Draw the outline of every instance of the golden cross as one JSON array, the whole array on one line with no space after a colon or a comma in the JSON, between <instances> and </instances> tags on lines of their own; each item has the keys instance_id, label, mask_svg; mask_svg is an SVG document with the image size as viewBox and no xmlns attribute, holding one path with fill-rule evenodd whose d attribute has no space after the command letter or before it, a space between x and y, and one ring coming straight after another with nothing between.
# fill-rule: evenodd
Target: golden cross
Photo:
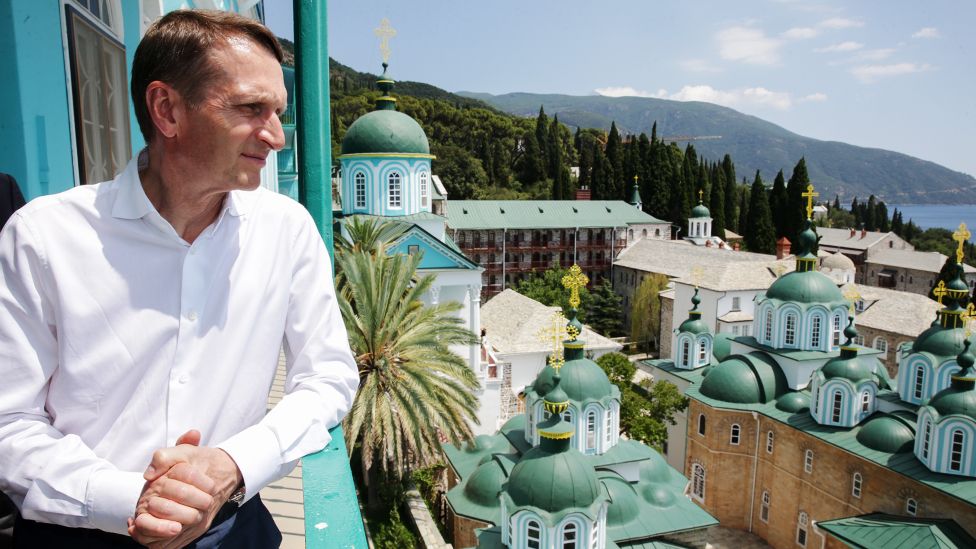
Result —
<instances>
[{"instance_id":1,"label":"golden cross","mask_svg":"<svg viewBox=\"0 0 976 549\"><path fill-rule=\"evenodd\" d=\"M701 203L703 195L703 191L701 188L698 193L699 195L699 199Z\"/></svg>"},{"instance_id":2,"label":"golden cross","mask_svg":"<svg viewBox=\"0 0 976 549\"><path fill-rule=\"evenodd\" d=\"M956 251L956 259L957 263L962 264L964 257L964 243L972 236L965 223L962 222L952 236L953 240L958 241L958 247Z\"/></svg>"},{"instance_id":3,"label":"golden cross","mask_svg":"<svg viewBox=\"0 0 976 549\"><path fill-rule=\"evenodd\" d=\"M695 288L697 288L700 286L702 279L704 275L704 269L700 266L693 266L691 273L691 278Z\"/></svg>"},{"instance_id":4,"label":"golden cross","mask_svg":"<svg viewBox=\"0 0 976 549\"><path fill-rule=\"evenodd\" d=\"M389 39L390 39L396 36L397 32L390 24L389 20L386 17L381 20L380 26L373 31L376 36L381 39L380 48L384 64L389 60L391 51L389 47Z\"/></svg>"},{"instance_id":5,"label":"golden cross","mask_svg":"<svg viewBox=\"0 0 976 549\"><path fill-rule=\"evenodd\" d=\"M851 284L848 288L843 294L843 297L850 302L849 310L852 315L855 311L855 304L862 296L858 291L855 285Z\"/></svg>"},{"instance_id":6,"label":"golden cross","mask_svg":"<svg viewBox=\"0 0 976 549\"><path fill-rule=\"evenodd\" d=\"M576 339L571 332L575 332L575 327L570 330L567 326L567 320L561 313L557 312L551 316L550 325L540 329L537 335L540 341L544 342L551 345L551 353L549 359L549 364L558 371L564 361L561 350L563 341L569 339Z\"/></svg>"},{"instance_id":7,"label":"golden cross","mask_svg":"<svg viewBox=\"0 0 976 549\"><path fill-rule=\"evenodd\" d=\"M933 291L933 295L935 295L939 304L942 305L943 296L947 295L948 291L945 284L944 280L940 280L939 283Z\"/></svg>"},{"instance_id":8,"label":"golden cross","mask_svg":"<svg viewBox=\"0 0 976 549\"><path fill-rule=\"evenodd\" d=\"M584 288L589 282L588 278L576 263L570 267L568 274L562 278L562 283L565 288L570 289L571 293L569 304L574 308L578 308L580 304L580 299L579 292L580 288Z\"/></svg>"},{"instance_id":9,"label":"golden cross","mask_svg":"<svg viewBox=\"0 0 976 549\"><path fill-rule=\"evenodd\" d=\"M813 201L814 197L818 197L819 193L814 192L814 187L811 183L807 187L807 191L801 194L802 197L807 198L807 205L806 209L807 215L807 219L812 219L813 205Z\"/></svg>"}]
</instances>

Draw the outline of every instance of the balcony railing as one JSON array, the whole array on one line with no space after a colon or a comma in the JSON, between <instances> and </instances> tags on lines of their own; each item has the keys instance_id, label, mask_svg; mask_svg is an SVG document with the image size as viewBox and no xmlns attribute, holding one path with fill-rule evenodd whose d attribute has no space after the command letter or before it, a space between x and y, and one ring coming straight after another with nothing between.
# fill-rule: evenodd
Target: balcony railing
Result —
<instances>
[{"instance_id":1,"label":"balcony railing","mask_svg":"<svg viewBox=\"0 0 976 549\"><path fill-rule=\"evenodd\" d=\"M367 543L356 491L351 474L348 455L341 426L337 426L330 431L332 440L325 450L302 458L302 474L305 530L305 546L311 548L367 548Z\"/></svg>"}]
</instances>

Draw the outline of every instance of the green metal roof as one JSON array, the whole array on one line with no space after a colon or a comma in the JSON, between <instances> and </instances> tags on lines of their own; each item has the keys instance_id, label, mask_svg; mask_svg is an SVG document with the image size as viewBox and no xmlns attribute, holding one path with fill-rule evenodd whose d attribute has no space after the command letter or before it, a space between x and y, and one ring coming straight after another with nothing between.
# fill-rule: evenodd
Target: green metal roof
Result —
<instances>
[{"instance_id":1,"label":"green metal roof","mask_svg":"<svg viewBox=\"0 0 976 549\"><path fill-rule=\"evenodd\" d=\"M533 448L524 454L512 470L504 493L510 498L514 508L509 512L515 512L515 508L531 507L554 514L570 511L587 509L602 498L600 485L593 467L589 465L580 452L574 448L562 449L550 449L541 445ZM568 445L568 440L562 444Z\"/></svg>"},{"instance_id":2,"label":"green metal roof","mask_svg":"<svg viewBox=\"0 0 976 549\"><path fill-rule=\"evenodd\" d=\"M916 424L907 418L888 414L876 415L864 424L857 434L857 440L866 447L876 450L889 453L901 453L913 451Z\"/></svg>"},{"instance_id":3,"label":"green metal roof","mask_svg":"<svg viewBox=\"0 0 976 549\"><path fill-rule=\"evenodd\" d=\"M771 285L765 294L766 298L789 302L802 303L821 303L826 304L845 303L845 299L834 281L822 273L815 271L793 271L782 276Z\"/></svg>"},{"instance_id":4,"label":"green metal roof","mask_svg":"<svg viewBox=\"0 0 976 549\"><path fill-rule=\"evenodd\" d=\"M341 155L358 154L418 154L429 155L430 151L428 139L418 122L406 114L393 110L379 110L367 113L356 120L347 130L342 140Z\"/></svg>"},{"instance_id":5,"label":"green metal roof","mask_svg":"<svg viewBox=\"0 0 976 549\"><path fill-rule=\"evenodd\" d=\"M873 415L866 422L852 428L845 428L820 425L806 412L793 413L778 409L774 401L767 403L731 403L712 398L701 392L700 385L703 378L701 370L683 370L674 366L671 360L651 360L643 362L691 382L684 395L718 409L753 411L797 429L846 451L882 466L970 504L976 504L976 479L933 472L916 459L913 452L895 453L878 450L867 446L858 440L858 435L875 417L884 416L880 412ZM878 394L878 398L889 402L898 400L897 392L882 389ZM900 417L910 417L914 415L907 411L898 411L891 414ZM902 403L908 409L914 408Z\"/></svg>"},{"instance_id":6,"label":"green metal roof","mask_svg":"<svg viewBox=\"0 0 976 549\"><path fill-rule=\"evenodd\" d=\"M699 204L694 207L691 211L690 218L705 218L710 217L710 213L709 209L700 202Z\"/></svg>"},{"instance_id":7,"label":"green metal roof","mask_svg":"<svg viewBox=\"0 0 976 549\"><path fill-rule=\"evenodd\" d=\"M545 200L448 200L446 204L446 214L450 228L463 230L504 228L513 229L555 229L579 227L584 228L603 228L624 227L634 224L667 223L639 210L623 201Z\"/></svg>"},{"instance_id":8,"label":"green metal roof","mask_svg":"<svg viewBox=\"0 0 976 549\"><path fill-rule=\"evenodd\" d=\"M566 348L565 353L566 362L558 371L559 379L558 386L570 400L580 406L590 402L604 402L608 398L617 400L621 399L619 389L611 383L602 368L593 361L585 357L582 348L576 349ZM557 386L555 381L556 371L551 365L547 365L539 373L528 392L534 392L541 396L545 396ZM559 400L549 400L555 402Z\"/></svg>"},{"instance_id":9,"label":"green metal roof","mask_svg":"<svg viewBox=\"0 0 976 549\"><path fill-rule=\"evenodd\" d=\"M851 547L865 549L943 549L976 547L976 540L954 521L950 519L922 519L874 513L865 515L818 522L817 526L831 534Z\"/></svg>"},{"instance_id":10,"label":"green metal roof","mask_svg":"<svg viewBox=\"0 0 976 549\"><path fill-rule=\"evenodd\" d=\"M702 393L712 398L727 402L744 403L765 403L770 402L788 391L788 385L785 377L777 364L765 353L753 351L745 355L734 355L710 369L700 386Z\"/></svg>"},{"instance_id":11,"label":"green metal roof","mask_svg":"<svg viewBox=\"0 0 976 549\"><path fill-rule=\"evenodd\" d=\"M942 361L954 358L963 351L965 337L963 328L945 328L940 325L935 325L927 329L915 339L912 349L912 353L926 352L935 355L933 364L938 364Z\"/></svg>"}]
</instances>

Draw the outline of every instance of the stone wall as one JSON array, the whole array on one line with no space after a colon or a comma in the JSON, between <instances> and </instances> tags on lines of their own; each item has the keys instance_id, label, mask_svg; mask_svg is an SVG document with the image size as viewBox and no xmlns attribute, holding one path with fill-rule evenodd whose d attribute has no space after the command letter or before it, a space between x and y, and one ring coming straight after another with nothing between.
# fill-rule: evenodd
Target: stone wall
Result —
<instances>
[{"instance_id":1,"label":"stone wall","mask_svg":"<svg viewBox=\"0 0 976 549\"><path fill-rule=\"evenodd\" d=\"M660 348L659 357L663 359L670 359L672 351L673 310L673 299L661 297L661 310L659 345Z\"/></svg>"},{"instance_id":2,"label":"stone wall","mask_svg":"<svg viewBox=\"0 0 976 549\"><path fill-rule=\"evenodd\" d=\"M411 523L414 527L414 531L421 539L422 548L430 549L453 549L453 546L445 541L421 494L415 489L411 489L406 493L405 510Z\"/></svg>"},{"instance_id":3,"label":"stone wall","mask_svg":"<svg viewBox=\"0 0 976 549\"><path fill-rule=\"evenodd\" d=\"M917 517L952 518L972 535L976 535L976 506L934 489L924 484L778 421L758 415L758 453L756 421L748 411L719 410L692 399L688 411L688 451L684 473L691 479L693 464L699 463L706 468L705 499L698 503L728 527L752 531L775 547L795 547L798 518L801 511L809 516L807 547L820 547L822 534L814 528L815 522L876 512L905 516L907 499L913 498L918 504ZM771 495L768 522L761 520L762 494L765 490ZM730 444L730 430L733 423L741 425L740 445ZM861 497L853 495L852 486L854 472L862 475ZM706 414L706 431L704 437L697 433L699 414ZM807 449L813 452L812 472L805 472L804 462ZM766 451L766 437L769 430L774 433L773 452Z\"/></svg>"},{"instance_id":4,"label":"stone wall","mask_svg":"<svg viewBox=\"0 0 976 549\"><path fill-rule=\"evenodd\" d=\"M883 363L890 377L894 381L898 373L897 356L897 349L903 342L912 341L915 339L901 334L862 325L857 325L857 329L860 336L864 337L864 346L873 348L877 338L883 337L887 343L887 349L886 353L882 355L878 355L878 359ZM896 390L896 385L891 388Z\"/></svg>"}]
</instances>

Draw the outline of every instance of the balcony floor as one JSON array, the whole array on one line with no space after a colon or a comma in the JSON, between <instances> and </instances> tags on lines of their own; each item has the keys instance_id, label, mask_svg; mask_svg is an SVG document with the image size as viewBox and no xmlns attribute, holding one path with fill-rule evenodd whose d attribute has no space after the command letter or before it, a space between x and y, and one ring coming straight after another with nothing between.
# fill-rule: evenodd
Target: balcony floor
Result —
<instances>
[{"instance_id":1,"label":"balcony floor","mask_svg":"<svg viewBox=\"0 0 976 549\"><path fill-rule=\"evenodd\" d=\"M273 516L276 524L281 531L283 539L280 548L285 549L305 549L302 472L301 463L287 476L265 487L260 493L262 500ZM269 397L268 408L272 407L284 396L285 363L284 354L280 355L278 366Z\"/></svg>"}]
</instances>

